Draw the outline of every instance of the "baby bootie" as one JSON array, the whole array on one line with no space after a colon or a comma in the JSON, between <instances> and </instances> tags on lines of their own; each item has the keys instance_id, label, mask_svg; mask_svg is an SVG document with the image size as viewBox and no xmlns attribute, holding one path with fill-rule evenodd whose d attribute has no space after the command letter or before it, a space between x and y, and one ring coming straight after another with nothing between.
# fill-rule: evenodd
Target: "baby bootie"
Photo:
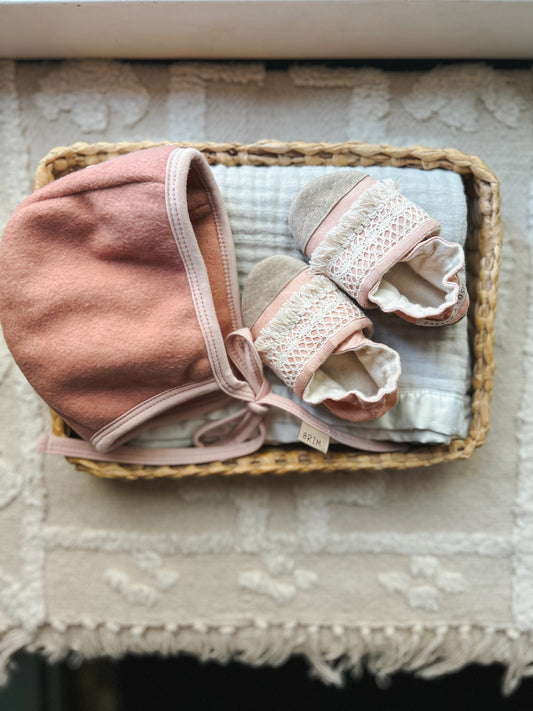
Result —
<instances>
[{"instance_id":1,"label":"baby bootie","mask_svg":"<svg viewBox=\"0 0 533 711\"><path fill-rule=\"evenodd\" d=\"M303 261L285 256L272 256L257 264L250 273L243 290L243 314L245 325L249 327L261 358L298 397L311 404L322 404L339 417L354 422L378 418L397 403L397 384L401 369L398 353L386 345L375 343L368 339L373 330L372 324L356 305L326 277L312 274Z\"/></svg>"},{"instance_id":2,"label":"baby bootie","mask_svg":"<svg viewBox=\"0 0 533 711\"><path fill-rule=\"evenodd\" d=\"M289 217L291 231L300 248L310 259L310 272L327 276L364 308L379 308L418 325L442 325L456 322L466 314L469 302L463 275L464 255L462 247L439 236L440 224L419 207L403 196L392 180L377 181L362 172L350 170L323 175L307 184L293 200Z\"/></svg>"}]
</instances>

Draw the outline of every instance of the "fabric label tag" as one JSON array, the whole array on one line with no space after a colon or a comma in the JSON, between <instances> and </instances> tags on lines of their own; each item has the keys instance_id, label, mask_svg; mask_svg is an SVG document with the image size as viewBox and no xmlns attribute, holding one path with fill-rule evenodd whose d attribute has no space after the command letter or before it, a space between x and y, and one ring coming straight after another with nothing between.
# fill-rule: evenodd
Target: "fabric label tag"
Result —
<instances>
[{"instance_id":1,"label":"fabric label tag","mask_svg":"<svg viewBox=\"0 0 533 711\"><path fill-rule=\"evenodd\" d=\"M327 454L330 439L328 435L303 422L302 423L298 436L298 440L310 447Z\"/></svg>"}]
</instances>

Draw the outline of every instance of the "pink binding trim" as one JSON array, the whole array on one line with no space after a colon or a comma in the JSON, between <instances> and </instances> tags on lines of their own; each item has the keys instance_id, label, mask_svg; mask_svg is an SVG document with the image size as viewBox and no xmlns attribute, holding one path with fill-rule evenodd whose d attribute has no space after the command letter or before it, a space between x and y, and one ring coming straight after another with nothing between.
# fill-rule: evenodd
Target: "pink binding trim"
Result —
<instances>
[{"instance_id":1,"label":"pink binding trim","mask_svg":"<svg viewBox=\"0 0 533 711\"><path fill-rule=\"evenodd\" d=\"M264 425L256 437L244 443L233 445L230 453L227 445L220 446L180 448L150 448L126 446L122 446L114 450L112 455L97 451L87 442L58 436L51 434L41 434L38 443L38 451L45 454L60 454L67 457L72 457L90 460L132 464L151 465L180 465L205 463L244 456L260 448L264 440Z\"/></svg>"},{"instance_id":2,"label":"pink binding trim","mask_svg":"<svg viewBox=\"0 0 533 711\"><path fill-rule=\"evenodd\" d=\"M188 400L192 389L197 397L218 391L217 385L213 378L202 384L196 383L168 390L153 397L128 411L97 432L90 440L91 444L96 450L104 452L116 445L121 444L121 437L131 437L132 430L136 430L150 419Z\"/></svg>"},{"instance_id":3,"label":"pink binding trim","mask_svg":"<svg viewBox=\"0 0 533 711\"><path fill-rule=\"evenodd\" d=\"M202 331L215 378L223 391L232 396L243 388L243 383L235 378L228 361L219 327L206 267L188 215L184 215L180 207L187 203L187 176L193 163L198 160L195 149L177 149L170 154L167 165L166 190L167 210L171 227L176 244L186 270L199 324ZM222 231L219 235L219 242L226 245L227 251L231 238L231 232ZM213 185L206 184L206 189L219 192L213 180ZM237 282L237 275L226 275L226 279L234 277L232 281Z\"/></svg>"},{"instance_id":4,"label":"pink binding trim","mask_svg":"<svg viewBox=\"0 0 533 711\"><path fill-rule=\"evenodd\" d=\"M331 229L339 223L342 217L361 196L364 193L377 181L370 176L366 176L357 183L333 208L319 225L313 233L305 246L305 254L309 258Z\"/></svg>"},{"instance_id":5,"label":"pink binding trim","mask_svg":"<svg viewBox=\"0 0 533 711\"><path fill-rule=\"evenodd\" d=\"M313 277L302 262L303 270L292 279L286 285L279 293L270 304L268 304L255 322L251 327L253 337L257 338L263 329L279 311L285 302L304 285L310 282Z\"/></svg>"}]
</instances>

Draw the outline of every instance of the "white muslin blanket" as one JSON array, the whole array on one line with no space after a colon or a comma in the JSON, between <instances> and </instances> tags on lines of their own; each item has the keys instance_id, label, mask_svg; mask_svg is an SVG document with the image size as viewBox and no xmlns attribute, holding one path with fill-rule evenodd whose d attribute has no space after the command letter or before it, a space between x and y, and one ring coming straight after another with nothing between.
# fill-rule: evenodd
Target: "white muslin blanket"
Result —
<instances>
[{"instance_id":1,"label":"white muslin blanket","mask_svg":"<svg viewBox=\"0 0 533 711\"><path fill-rule=\"evenodd\" d=\"M402 366L398 404L378 420L354 424L341 421L322 407L304 406L315 415L348 431L372 438L415 443L447 443L454 438L467 436L470 419L470 386L471 370L466 318L452 326L430 327L413 326L394 315L386 315L375 309L367 312L375 328L373 340L387 344L399 352ZM315 177L340 169L329 166L248 166L228 167L219 164L212 169L225 201L234 236L241 289L251 268L261 260L275 254L283 254L305 259L292 239L288 224L288 216L291 202L300 189ZM402 193L441 223L441 235L446 239L464 244L467 230L467 207L461 176L448 170L426 170L373 166L363 170L378 180L390 178L396 181ZM134 441L145 446L188 446L196 429L204 421L194 420L147 430ZM267 417L267 443L288 443L297 441L300 422L285 412L272 409ZM296 396L272 374L267 372L273 391L296 400ZM231 411L232 407L209 414L209 419L215 419Z\"/></svg>"}]
</instances>

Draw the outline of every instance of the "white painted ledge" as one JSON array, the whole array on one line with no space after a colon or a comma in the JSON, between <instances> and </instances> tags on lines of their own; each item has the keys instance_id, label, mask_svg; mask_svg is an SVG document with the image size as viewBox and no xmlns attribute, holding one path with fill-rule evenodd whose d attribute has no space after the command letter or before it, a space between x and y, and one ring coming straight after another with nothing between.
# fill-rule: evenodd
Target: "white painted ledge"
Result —
<instances>
[{"instance_id":1,"label":"white painted ledge","mask_svg":"<svg viewBox=\"0 0 533 711\"><path fill-rule=\"evenodd\" d=\"M151 59L252 59L483 58L529 59L533 57L533 0L158 0L80 0L76 2L0 0L0 58L28 58L105 57Z\"/></svg>"}]
</instances>

